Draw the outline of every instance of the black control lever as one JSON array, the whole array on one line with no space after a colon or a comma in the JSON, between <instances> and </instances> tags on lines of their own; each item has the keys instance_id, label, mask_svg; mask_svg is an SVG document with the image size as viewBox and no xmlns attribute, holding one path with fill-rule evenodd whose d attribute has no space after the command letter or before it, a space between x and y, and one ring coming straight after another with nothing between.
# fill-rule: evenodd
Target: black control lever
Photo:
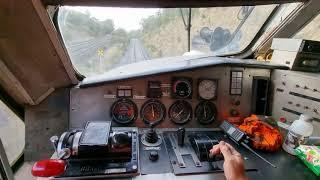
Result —
<instances>
[{"instance_id":1,"label":"black control lever","mask_svg":"<svg viewBox=\"0 0 320 180\"><path fill-rule=\"evenodd\" d=\"M208 161L211 162L224 160L224 158L222 154L220 153L221 154L213 155L209 154L209 157Z\"/></svg>"},{"instance_id":2,"label":"black control lever","mask_svg":"<svg viewBox=\"0 0 320 180\"><path fill-rule=\"evenodd\" d=\"M185 133L185 128L181 127L177 130L178 144L179 146L183 146L184 145Z\"/></svg>"}]
</instances>

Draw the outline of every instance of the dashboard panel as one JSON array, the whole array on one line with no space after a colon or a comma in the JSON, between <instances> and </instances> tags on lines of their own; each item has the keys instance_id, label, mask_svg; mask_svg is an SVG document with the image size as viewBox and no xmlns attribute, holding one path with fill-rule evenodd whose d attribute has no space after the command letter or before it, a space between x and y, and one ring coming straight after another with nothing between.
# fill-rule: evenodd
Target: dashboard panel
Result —
<instances>
[{"instance_id":1,"label":"dashboard panel","mask_svg":"<svg viewBox=\"0 0 320 180\"><path fill-rule=\"evenodd\" d=\"M113 118L113 126L127 126L146 127L155 126L158 128L173 128L182 126L187 127L216 127L221 120L233 114L243 117L249 115L251 111L252 91L253 77L265 77L270 78L270 69L252 68L225 66L219 66L217 67L206 67L178 72L173 72L114 81L104 83L103 85L82 88L78 87L72 88L70 92L70 117L69 126L71 129L83 127L87 121L111 121Z\"/></svg>"}]
</instances>

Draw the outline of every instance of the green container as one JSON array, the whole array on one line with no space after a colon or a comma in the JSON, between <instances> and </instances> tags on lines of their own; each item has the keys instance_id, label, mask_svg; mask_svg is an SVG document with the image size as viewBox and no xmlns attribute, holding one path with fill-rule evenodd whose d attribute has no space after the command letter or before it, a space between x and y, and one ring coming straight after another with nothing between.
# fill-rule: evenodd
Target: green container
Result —
<instances>
[{"instance_id":1,"label":"green container","mask_svg":"<svg viewBox=\"0 0 320 180\"><path fill-rule=\"evenodd\" d=\"M297 157L303 161L306 166L310 169L318 176L320 175L320 146L311 146L301 145L295 149L296 155Z\"/></svg>"}]
</instances>

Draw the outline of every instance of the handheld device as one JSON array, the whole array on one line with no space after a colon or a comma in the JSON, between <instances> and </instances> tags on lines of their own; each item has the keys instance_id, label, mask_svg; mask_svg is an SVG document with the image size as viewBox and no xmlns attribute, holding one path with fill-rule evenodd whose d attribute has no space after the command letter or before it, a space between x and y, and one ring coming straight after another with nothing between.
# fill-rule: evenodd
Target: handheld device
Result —
<instances>
[{"instance_id":1,"label":"handheld device","mask_svg":"<svg viewBox=\"0 0 320 180\"><path fill-rule=\"evenodd\" d=\"M238 128L233 125L227 121L223 121L220 127L228 136L231 140L235 142L236 144L241 145L247 149L261 159L273 167L276 168L277 166L273 164L263 157L256 152L248 145L250 140L250 138L242 131Z\"/></svg>"}]
</instances>

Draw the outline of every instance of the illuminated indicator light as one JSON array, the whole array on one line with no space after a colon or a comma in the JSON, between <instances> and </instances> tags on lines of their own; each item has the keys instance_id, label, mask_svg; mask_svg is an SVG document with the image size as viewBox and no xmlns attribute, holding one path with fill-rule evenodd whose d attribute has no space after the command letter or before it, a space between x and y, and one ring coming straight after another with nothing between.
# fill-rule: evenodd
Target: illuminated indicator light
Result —
<instances>
[{"instance_id":1,"label":"illuminated indicator light","mask_svg":"<svg viewBox=\"0 0 320 180\"><path fill-rule=\"evenodd\" d=\"M50 160L45 160L37 161L33 166L31 172L33 176L38 177L48 177L57 176L63 174L65 170L66 166L66 164L64 160L52 159L48 159Z\"/></svg>"}]
</instances>

